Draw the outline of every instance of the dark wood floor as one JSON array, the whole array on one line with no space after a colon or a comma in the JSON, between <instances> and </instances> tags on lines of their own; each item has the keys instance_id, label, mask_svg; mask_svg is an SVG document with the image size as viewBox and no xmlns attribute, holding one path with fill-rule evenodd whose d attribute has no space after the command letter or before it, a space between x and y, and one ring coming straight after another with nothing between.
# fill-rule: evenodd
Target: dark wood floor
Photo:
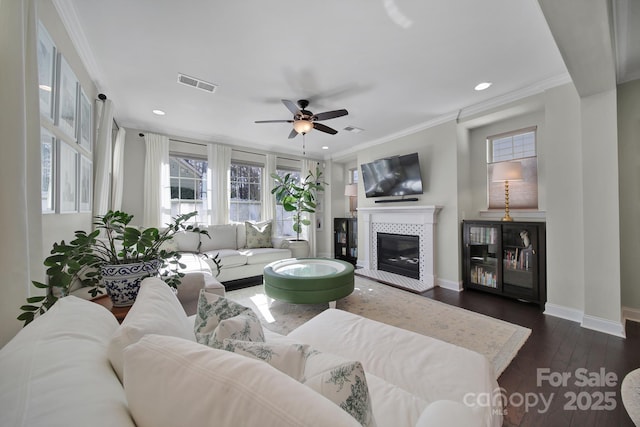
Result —
<instances>
[{"instance_id":1,"label":"dark wood floor","mask_svg":"<svg viewBox=\"0 0 640 427\"><path fill-rule=\"evenodd\" d=\"M469 290L460 293L436 287L422 295L436 300L523 326L531 329L532 333L515 358L498 379L499 385L506 390L505 395L516 401L520 395L529 397L533 403L533 395L542 396L548 401L553 396L548 410L543 413L537 412L545 406L541 403L527 411L523 405L507 405L504 420L504 426L586 427L591 426L634 426L623 406L620 393L620 385L625 375L640 366L640 323L627 322L625 339L583 328L577 323L542 314L542 310L537 306L497 296ZM574 375L577 368L587 368L588 374L600 372L602 367L607 373L612 372L617 376L616 387L578 386L574 382L581 380ZM566 386L551 387L546 380L541 386L537 386L538 368L549 368L550 372L571 373ZM615 395L615 408L611 410L579 410L580 406L589 408L606 392ZM580 402L571 401L571 394L579 396ZM575 410L565 409L565 405L575 406Z\"/></svg>"}]
</instances>

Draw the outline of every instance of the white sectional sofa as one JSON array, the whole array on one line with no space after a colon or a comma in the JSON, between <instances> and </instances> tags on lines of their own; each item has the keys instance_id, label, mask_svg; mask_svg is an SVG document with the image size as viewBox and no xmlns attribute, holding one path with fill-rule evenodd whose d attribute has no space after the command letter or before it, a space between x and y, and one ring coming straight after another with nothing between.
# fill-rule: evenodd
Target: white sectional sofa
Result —
<instances>
[{"instance_id":1,"label":"white sectional sofa","mask_svg":"<svg viewBox=\"0 0 640 427\"><path fill-rule=\"evenodd\" d=\"M281 239L271 238L271 247L252 248L247 246L246 227L244 223L235 223L220 225L201 225L200 228L208 231L210 237L196 233L185 231L177 233L172 239L182 256L181 261L187 265L186 272L204 271L214 275L218 281L223 282L262 275L264 266L271 262L291 257L291 251L282 245L287 243ZM217 276L215 266L210 259L217 254L219 256L222 266L220 272Z\"/></svg>"},{"instance_id":2,"label":"white sectional sofa","mask_svg":"<svg viewBox=\"0 0 640 427\"><path fill-rule=\"evenodd\" d=\"M61 427L146 427L205 426L355 426L359 425L348 413L322 395L265 362L235 353L215 349L195 343L192 319L188 318L173 293L158 278L144 280L138 299L121 326L103 306L71 296L59 300L50 310L19 332L0 352L0 426ZM337 310L329 309L285 337L265 330L266 343L306 343L321 352L332 352L338 357L360 361L365 371L375 423L378 427L429 426L499 427L502 422L501 407L476 404L500 392L491 366L484 356L463 348ZM122 384L116 372L123 377Z\"/></svg>"}]
</instances>

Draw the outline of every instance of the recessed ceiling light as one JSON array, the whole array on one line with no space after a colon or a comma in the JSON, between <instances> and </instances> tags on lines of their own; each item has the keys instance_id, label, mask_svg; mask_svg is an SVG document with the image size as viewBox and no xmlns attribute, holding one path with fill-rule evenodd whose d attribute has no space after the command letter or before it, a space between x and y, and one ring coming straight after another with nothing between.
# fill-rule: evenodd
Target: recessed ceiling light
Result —
<instances>
[{"instance_id":1,"label":"recessed ceiling light","mask_svg":"<svg viewBox=\"0 0 640 427\"><path fill-rule=\"evenodd\" d=\"M476 85L474 89L477 91L481 91L486 89L490 87L493 84L490 82L483 82Z\"/></svg>"},{"instance_id":2,"label":"recessed ceiling light","mask_svg":"<svg viewBox=\"0 0 640 427\"><path fill-rule=\"evenodd\" d=\"M153 114L160 116L164 116L166 114L163 110L155 109L151 111L153 112Z\"/></svg>"},{"instance_id":3,"label":"recessed ceiling light","mask_svg":"<svg viewBox=\"0 0 640 427\"><path fill-rule=\"evenodd\" d=\"M322 146L321 148L324 150L328 150L330 148L327 146Z\"/></svg>"}]
</instances>

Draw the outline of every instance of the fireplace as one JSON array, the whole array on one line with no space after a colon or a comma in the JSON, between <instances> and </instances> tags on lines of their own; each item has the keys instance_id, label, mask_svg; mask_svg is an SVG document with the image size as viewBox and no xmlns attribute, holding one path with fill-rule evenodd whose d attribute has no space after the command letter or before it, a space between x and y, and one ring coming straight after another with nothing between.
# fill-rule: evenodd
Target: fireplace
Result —
<instances>
[{"instance_id":1,"label":"fireplace","mask_svg":"<svg viewBox=\"0 0 640 427\"><path fill-rule=\"evenodd\" d=\"M419 247L420 239L418 235L410 235L383 233L377 232L377 269L401 275L415 279L420 279L420 251Z\"/></svg>"}]
</instances>

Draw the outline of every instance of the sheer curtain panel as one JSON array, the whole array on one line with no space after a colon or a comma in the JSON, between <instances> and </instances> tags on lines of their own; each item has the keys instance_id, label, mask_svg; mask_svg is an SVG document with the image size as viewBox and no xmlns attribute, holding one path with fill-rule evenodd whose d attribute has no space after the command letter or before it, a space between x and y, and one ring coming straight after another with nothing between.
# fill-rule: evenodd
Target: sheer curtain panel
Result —
<instances>
[{"instance_id":1,"label":"sheer curtain panel","mask_svg":"<svg viewBox=\"0 0 640 427\"><path fill-rule=\"evenodd\" d=\"M113 210L121 210L122 206L124 175L124 151L126 131L122 127L118 129L114 146L113 159L112 199L112 206Z\"/></svg>"},{"instance_id":2,"label":"sheer curtain panel","mask_svg":"<svg viewBox=\"0 0 640 427\"><path fill-rule=\"evenodd\" d=\"M275 211L276 201L275 197L271 192L274 186L274 181L270 174L276 173L276 156L273 154L266 154L265 165L263 170L262 187L263 202L262 205L262 220L275 220ZM275 223L274 225L274 231L275 229Z\"/></svg>"},{"instance_id":3,"label":"sheer curtain panel","mask_svg":"<svg viewBox=\"0 0 640 427\"><path fill-rule=\"evenodd\" d=\"M19 308L34 289L31 285L32 280L44 281L41 202L40 123L38 84L36 52L37 46L36 30L37 26L35 0L0 0L0 63L2 67L2 83L0 87L0 127L3 136L2 153L0 157L0 178L5 185L0 195L0 218L4 224L0 265L3 279L0 285L2 296L0 300L0 348L21 329L21 322L15 319L20 313Z\"/></svg>"},{"instance_id":4,"label":"sheer curtain panel","mask_svg":"<svg viewBox=\"0 0 640 427\"><path fill-rule=\"evenodd\" d=\"M316 225L315 214L305 213L306 218L312 223L308 226L304 227L304 231L303 236L309 243L310 250L309 257L313 258L316 257ZM301 179L305 180L309 172L315 174L316 168L318 164L315 160L303 159L302 163L301 174Z\"/></svg>"},{"instance_id":5,"label":"sheer curtain panel","mask_svg":"<svg viewBox=\"0 0 640 427\"><path fill-rule=\"evenodd\" d=\"M93 215L103 215L109 210L109 206L111 191L112 153L113 104L111 100L107 99L103 101L97 99L96 106L98 113L98 124L95 148L94 161L95 178L94 185L94 192Z\"/></svg>"},{"instance_id":6,"label":"sheer curtain panel","mask_svg":"<svg viewBox=\"0 0 640 427\"><path fill-rule=\"evenodd\" d=\"M212 144L207 147L208 161L208 188L210 192L210 197L208 197L209 209L210 224L225 224L229 222L230 199L230 181L229 176L231 164L231 147L218 144Z\"/></svg>"},{"instance_id":7,"label":"sheer curtain panel","mask_svg":"<svg viewBox=\"0 0 640 427\"><path fill-rule=\"evenodd\" d=\"M143 225L146 227L164 227L171 219L169 164L169 139L167 136L150 133L145 133L145 140L146 153L145 158L144 183L143 218Z\"/></svg>"}]
</instances>

